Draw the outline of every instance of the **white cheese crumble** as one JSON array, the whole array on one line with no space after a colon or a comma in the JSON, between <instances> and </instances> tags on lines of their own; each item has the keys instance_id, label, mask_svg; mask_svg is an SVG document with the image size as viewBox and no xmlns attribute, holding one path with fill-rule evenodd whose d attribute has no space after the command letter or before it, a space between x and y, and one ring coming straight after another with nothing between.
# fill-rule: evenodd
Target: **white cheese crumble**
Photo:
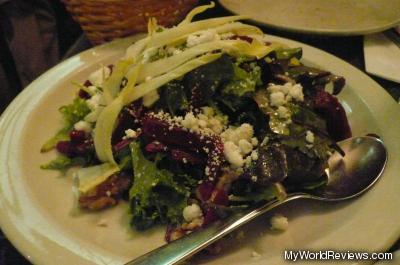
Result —
<instances>
[{"instance_id":1,"label":"white cheese crumble","mask_svg":"<svg viewBox=\"0 0 400 265\"><path fill-rule=\"evenodd\" d=\"M84 131L86 133L90 133L92 130L92 125L89 123L85 121L78 121L78 122L74 124L74 129L80 131Z\"/></svg>"},{"instance_id":2,"label":"white cheese crumble","mask_svg":"<svg viewBox=\"0 0 400 265\"><path fill-rule=\"evenodd\" d=\"M226 118L222 116L216 115L213 109L209 107L202 107L202 112L195 116L193 112L189 112L180 120L179 120L183 127L196 132L203 133L220 134L225 127L226 122ZM180 117L176 118L177 119Z\"/></svg>"},{"instance_id":3,"label":"white cheese crumble","mask_svg":"<svg viewBox=\"0 0 400 265\"><path fill-rule=\"evenodd\" d=\"M186 222L190 222L194 221L194 220L202 217L203 215L201 208L196 204L191 204L193 205L186 206L183 210L183 216Z\"/></svg>"},{"instance_id":4,"label":"white cheese crumble","mask_svg":"<svg viewBox=\"0 0 400 265\"><path fill-rule=\"evenodd\" d=\"M258 158L257 154L252 155L253 149L258 145L258 141L256 137L253 137L254 131L252 126L248 123L244 123L239 127L230 127L220 134L224 144L224 155L227 161L235 168L240 168L244 166L244 164L249 165L253 158Z\"/></svg>"},{"instance_id":5,"label":"white cheese crumble","mask_svg":"<svg viewBox=\"0 0 400 265\"><path fill-rule=\"evenodd\" d=\"M108 225L108 223L106 219L102 219L97 222L97 226L103 227L107 227Z\"/></svg>"},{"instance_id":6,"label":"white cheese crumble","mask_svg":"<svg viewBox=\"0 0 400 265\"><path fill-rule=\"evenodd\" d=\"M88 79L93 85L101 87L106 79L110 76L111 72L110 68L105 66L102 66L101 68L95 71L89 75Z\"/></svg>"},{"instance_id":7,"label":"white cheese crumble","mask_svg":"<svg viewBox=\"0 0 400 265\"><path fill-rule=\"evenodd\" d=\"M251 254L252 258L258 258L262 256L257 252L253 250Z\"/></svg>"},{"instance_id":8,"label":"white cheese crumble","mask_svg":"<svg viewBox=\"0 0 400 265\"><path fill-rule=\"evenodd\" d=\"M270 219L271 229L276 230L284 231L287 230L289 225L288 220L286 217L280 214L276 214Z\"/></svg>"},{"instance_id":9,"label":"white cheese crumble","mask_svg":"<svg viewBox=\"0 0 400 265\"><path fill-rule=\"evenodd\" d=\"M125 129L125 137L124 135L123 139L129 139L136 138L137 136L137 132L135 130L131 129L127 129L126 131Z\"/></svg>"},{"instance_id":10,"label":"white cheese crumble","mask_svg":"<svg viewBox=\"0 0 400 265\"><path fill-rule=\"evenodd\" d=\"M211 29L210 30L206 30L191 34L187 37L187 41L186 43L189 48L200 44L209 42L220 39L220 37L215 30Z\"/></svg>"},{"instance_id":11,"label":"white cheese crumble","mask_svg":"<svg viewBox=\"0 0 400 265\"><path fill-rule=\"evenodd\" d=\"M148 93L143 96L143 105L146 107L151 107L160 97L157 90L155 89Z\"/></svg>"},{"instance_id":12,"label":"white cheese crumble","mask_svg":"<svg viewBox=\"0 0 400 265\"><path fill-rule=\"evenodd\" d=\"M95 111L97 109L98 109L102 102L103 101L102 96L101 94L97 93L90 98L86 100L86 103L90 110Z\"/></svg>"},{"instance_id":13,"label":"white cheese crumble","mask_svg":"<svg viewBox=\"0 0 400 265\"><path fill-rule=\"evenodd\" d=\"M299 101L304 101L304 97L303 90L301 84L293 84L289 82L283 85L271 84L268 85L267 89L270 93L270 101L271 106L275 106L278 107L287 103L294 99L294 100Z\"/></svg>"},{"instance_id":14,"label":"white cheese crumble","mask_svg":"<svg viewBox=\"0 0 400 265\"><path fill-rule=\"evenodd\" d=\"M153 47L155 48L150 48L144 51L143 53L143 57L141 62L144 64L150 62L151 58L152 57L158 53L159 52L159 48L157 48Z\"/></svg>"},{"instance_id":15,"label":"white cheese crumble","mask_svg":"<svg viewBox=\"0 0 400 265\"><path fill-rule=\"evenodd\" d=\"M283 92L279 91L275 92L272 92L270 95L270 104L271 106L275 106L277 107L282 105L286 103L285 96L285 94Z\"/></svg>"},{"instance_id":16,"label":"white cheese crumble","mask_svg":"<svg viewBox=\"0 0 400 265\"><path fill-rule=\"evenodd\" d=\"M227 161L233 166L237 168L243 166L245 161L241 153L240 149L235 143L231 141L226 141L228 142L224 142L224 155Z\"/></svg>"},{"instance_id":17,"label":"white cheese crumble","mask_svg":"<svg viewBox=\"0 0 400 265\"><path fill-rule=\"evenodd\" d=\"M306 141L309 143L314 143L314 139L315 139L313 132L309 130L307 130L306 133Z\"/></svg>"}]
</instances>

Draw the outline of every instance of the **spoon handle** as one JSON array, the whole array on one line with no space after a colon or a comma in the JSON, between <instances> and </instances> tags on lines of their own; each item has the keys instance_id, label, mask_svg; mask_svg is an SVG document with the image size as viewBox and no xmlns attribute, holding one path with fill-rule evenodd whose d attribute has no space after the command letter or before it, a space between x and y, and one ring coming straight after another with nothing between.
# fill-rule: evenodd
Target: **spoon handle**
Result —
<instances>
[{"instance_id":1,"label":"spoon handle","mask_svg":"<svg viewBox=\"0 0 400 265\"><path fill-rule=\"evenodd\" d=\"M138 265L161 264L170 265L175 264L193 255L244 224L252 220L256 217L282 204L292 200L305 197L303 194L294 194L289 196L284 200L280 201L276 200L271 201L258 208L245 213L237 213L233 214L228 218L222 221L216 222L206 227L160 247L125 264L126 265Z\"/></svg>"}]
</instances>

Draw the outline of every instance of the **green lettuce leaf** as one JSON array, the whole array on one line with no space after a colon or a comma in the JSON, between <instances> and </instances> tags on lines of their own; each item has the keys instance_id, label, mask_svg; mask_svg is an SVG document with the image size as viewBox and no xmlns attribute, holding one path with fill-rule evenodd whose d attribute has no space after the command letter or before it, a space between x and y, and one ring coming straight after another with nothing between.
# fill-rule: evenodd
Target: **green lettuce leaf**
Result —
<instances>
[{"instance_id":1,"label":"green lettuce leaf","mask_svg":"<svg viewBox=\"0 0 400 265\"><path fill-rule=\"evenodd\" d=\"M63 170L73 165L74 164L74 160L68 157L63 155L60 155L46 164L40 166L41 169L59 170Z\"/></svg>"},{"instance_id":2,"label":"green lettuce leaf","mask_svg":"<svg viewBox=\"0 0 400 265\"><path fill-rule=\"evenodd\" d=\"M86 115L90 113L90 110L85 101L86 100L76 97L72 103L68 105L63 106L59 108L59 112L63 115L62 116L64 123L64 127L56 133L56 135L46 141L42 147L40 152L45 152L49 151L54 148L57 142L64 140L69 140L69 132L72 130L75 123L83 119Z\"/></svg>"},{"instance_id":3,"label":"green lettuce leaf","mask_svg":"<svg viewBox=\"0 0 400 265\"><path fill-rule=\"evenodd\" d=\"M249 72L243 69L237 65L233 63L234 76L232 80L226 85L222 91L225 94L229 94L234 95L240 97L248 93L255 92L257 86L262 85L261 76L261 68L254 63L249 63L250 68Z\"/></svg>"},{"instance_id":4,"label":"green lettuce leaf","mask_svg":"<svg viewBox=\"0 0 400 265\"><path fill-rule=\"evenodd\" d=\"M163 169L158 169L155 163L146 159L141 151L139 142L132 142L130 145L132 156L132 163L134 174L134 182L130 190L129 195L132 218L131 224L139 230L143 230L148 228L157 223L170 223L175 224L180 222L182 218L182 211L187 205L187 199L190 193L182 184L174 180L173 172Z\"/></svg>"}]
</instances>

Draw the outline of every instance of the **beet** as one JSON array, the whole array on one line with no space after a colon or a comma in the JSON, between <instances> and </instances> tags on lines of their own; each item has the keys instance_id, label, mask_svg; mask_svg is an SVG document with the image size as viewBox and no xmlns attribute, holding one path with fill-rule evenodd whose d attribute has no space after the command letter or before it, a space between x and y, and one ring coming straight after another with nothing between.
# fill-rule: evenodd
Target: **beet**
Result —
<instances>
[{"instance_id":1,"label":"beet","mask_svg":"<svg viewBox=\"0 0 400 265\"><path fill-rule=\"evenodd\" d=\"M113 146L114 151L117 152L121 151L123 149L131 143L133 139L124 139L122 140Z\"/></svg>"},{"instance_id":2,"label":"beet","mask_svg":"<svg viewBox=\"0 0 400 265\"><path fill-rule=\"evenodd\" d=\"M216 189L212 192L210 200L213 203L219 205L224 205L224 206L228 205L229 201L228 195L226 191L223 189L219 189L221 188L217 189Z\"/></svg>"},{"instance_id":3,"label":"beet","mask_svg":"<svg viewBox=\"0 0 400 265\"><path fill-rule=\"evenodd\" d=\"M112 140L112 144L115 145L125 136L125 130L130 129L136 129L141 127L140 121L145 111L144 107L142 103L142 100L137 100L125 107L124 107L118 117L117 124L117 125L113 133Z\"/></svg>"},{"instance_id":4,"label":"beet","mask_svg":"<svg viewBox=\"0 0 400 265\"><path fill-rule=\"evenodd\" d=\"M69 141L59 141L56 145L56 150L62 154L63 154L69 157L73 156L74 151L72 150L74 149L72 143Z\"/></svg>"},{"instance_id":5,"label":"beet","mask_svg":"<svg viewBox=\"0 0 400 265\"><path fill-rule=\"evenodd\" d=\"M142 133L149 138L162 142L169 146L174 146L183 151L191 151L195 150L207 155L206 170L206 175L211 181L215 181L219 175L220 169L224 158L223 151L223 143L219 136L211 135L202 135L198 133L189 131L178 125L174 125L170 124L166 121L154 116L152 113L144 116L142 123Z\"/></svg>"},{"instance_id":6,"label":"beet","mask_svg":"<svg viewBox=\"0 0 400 265\"><path fill-rule=\"evenodd\" d=\"M207 208L204 215L204 219L203 226L205 226L218 220L219 219L218 214L217 214L215 209L210 207L211 208Z\"/></svg>"},{"instance_id":7,"label":"beet","mask_svg":"<svg viewBox=\"0 0 400 265\"><path fill-rule=\"evenodd\" d=\"M147 152L152 153L164 152L168 151L168 146L158 141L152 141L152 142L146 145L145 149Z\"/></svg>"},{"instance_id":8,"label":"beet","mask_svg":"<svg viewBox=\"0 0 400 265\"><path fill-rule=\"evenodd\" d=\"M338 99L329 93L323 90L318 90L314 99L314 103L315 109L319 115L323 117L326 120L328 133L335 141L340 141L347 138L351 137L352 135L345 111L343 107L338 100Z\"/></svg>"},{"instance_id":9,"label":"beet","mask_svg":"<svg viewBox=\"0 0 400 265\"><path fill-rule=\"evenodd\" d=\"M91 97L89 93L82 89L80 89L78 93L78 96L82 99L89 99Z\"/></svg>"},{"instance_id":10,"label":"beet","mask_svg":"<svg viewBox=\"0 0 400 265\"><path fill-rule=\"evenodd\" d=\"M179 161L184 163L188 163L194 165L205 164L206 160L200 155L195 153L189 152L183 150L177 149L172 149L171 152L171 158L174 160Z\"/></svg>"},{"instance_id":11,"label":"beet","mask_svg":"<svg viewBox=\"0 0 400 265\"><path fill-rule=\"evenodd\" d=\"M69 136L72 142L76 144L81 143L85 140L86 136L86 133L84 131L78 130L72 130L69 134Z\"/></svg>"},{"instance_id":12,"label":"beet","mask_svg":"<svg viewBox=\"0 0 400 265\"><path fill-rule=\"evenodd\" d=\"M198 199L199 199L204 202L205 201L207 201L211 196L213 192L214 188L214 184L211 182L203 182L197 187L196 192Z\"/></svg>"}]
</instances>

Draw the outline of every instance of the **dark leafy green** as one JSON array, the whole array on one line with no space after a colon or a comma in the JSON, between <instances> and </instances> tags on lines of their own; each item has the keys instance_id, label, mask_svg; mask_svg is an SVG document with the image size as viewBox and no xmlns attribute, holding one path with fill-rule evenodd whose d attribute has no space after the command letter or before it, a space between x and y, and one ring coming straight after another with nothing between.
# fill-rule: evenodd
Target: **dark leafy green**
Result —
<instances>
[{"instance_id":1,"label":"dark leafy green","mask_svg":"<svg viewBox=\"0 0 400 265\"><path fill-rule=\"evenodd\" d=\"M129 193L132 217L132 225L139 230L143 230L150 227L155 224L160 223L170 223L175 224L180 222L182 218L182 211L187 205L187 199L191 191L181 183L179 183L175 180L173 175L170 171L163 169L158 169L155 163L146 159L141 151L139 142L132 142L130 146L132 154L132 163L134 174L134 181Z\"/></svg>"},{"instance_id":2,"label":"dark leafy green","mask_svg":"<svg viewBox=\"0 0 400 265\"><path fill-rule=\"evenodd\" d=\"M64 122L64 127L56 133L56 135L51 138L42 146L41 151L44 152L48 151L54 148L57 143L64 140L69 140L69 132L72 130L75 123L83 119L86 115L90 113L90 110L85 101L86 100L76 97L72 103L68 105L63 106L58 109L61 114Z\"/></svg>"}]
</instances>

